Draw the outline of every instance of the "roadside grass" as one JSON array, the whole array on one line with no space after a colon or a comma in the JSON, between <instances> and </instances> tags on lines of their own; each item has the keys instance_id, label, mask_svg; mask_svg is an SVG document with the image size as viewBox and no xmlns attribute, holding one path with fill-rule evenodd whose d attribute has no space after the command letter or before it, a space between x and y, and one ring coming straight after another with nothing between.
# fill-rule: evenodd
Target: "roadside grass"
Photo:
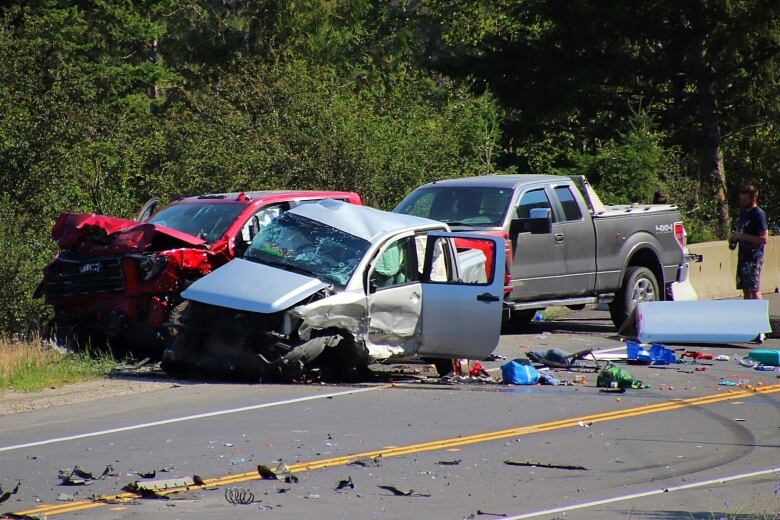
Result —
<instances>
[{"instance_id":1,"label":"roadside grass","mask_svg":"<svg viewBox=\"0 0 780 520\"><path fill-rule=\"evenodd\" d=\"M115 359L108 353L86 351L82 352L61 353L45 344L37 338L26 340L16 340L0 338L0 390L11 390L21 392L33 392L70 383L80 382L105 377L116 364Z\"/></svg>"}]
</instances>

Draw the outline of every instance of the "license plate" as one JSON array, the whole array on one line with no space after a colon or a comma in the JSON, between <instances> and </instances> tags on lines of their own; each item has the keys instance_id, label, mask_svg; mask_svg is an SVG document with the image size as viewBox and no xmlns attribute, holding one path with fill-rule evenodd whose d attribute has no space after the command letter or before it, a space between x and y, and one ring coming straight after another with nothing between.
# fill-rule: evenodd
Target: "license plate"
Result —
<instances>
[{"instance_id":1,"label":"license plate","mask_svg":"<svg viewBox=\"0 0 780 520\"><path fill-rule=\"evenodd\" d=\"M98 262L94 263L89 263L81 265L79 269L80 273L99 273L101 270L101 263Z\"/></svg>"}]
</instances>

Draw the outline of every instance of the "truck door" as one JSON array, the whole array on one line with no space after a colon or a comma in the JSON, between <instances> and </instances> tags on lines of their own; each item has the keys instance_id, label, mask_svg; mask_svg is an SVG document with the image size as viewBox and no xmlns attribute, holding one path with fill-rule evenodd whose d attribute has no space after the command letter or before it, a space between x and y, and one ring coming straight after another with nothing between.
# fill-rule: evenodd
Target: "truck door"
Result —
<instances>
[{"instance_id":1,"label":"truck door","mask_svg":"<svg viewBox=\"0 0 780 520\"><path fill-rule=\"evenodd\" d=\"M595 231L591 216L581 195L569 185L555 185L553 189L555 200L559 207L559 213L562 217L561 231L565 253L566 276L564 278L566 295L573 296L589 294L594 291L596 276L596 244Z\"/></svg>"},{"instance_id":2,"label":"truck door","mask_svg":"<svg viewBox=\"0 0 780 520\"><path fill-rule=\"evenodd\" d=\"M457 234L436 232L428 235L422 278L422 326L421 343L417 354L433 357L455 357L473 359L485 359L496 348L500 335L503 294L504 262L494 261L489 263L490 267L485 276L466 276L467 280L463 280L458 268L458 253L454 247L454 238L485 242L485 249L492 252L492 258L500 258L505 248L504 239L485 235ZM473 249L462 253L472 264L474 259ZM445 256L446 262L441 262L441 254Z\"/></svg>"},{"instance_id":3,"label":"truck door","mask_svg":"<svg viewBox=\"0 0 780 520\"><path fill-rule=\"evenodd\" d=\"M563 226L559 223L547 192L544 187L530 188L521 194L510 225L510 238L513 248L513 258L511 282L513 290L511 300L517 301L547 299L566 295L566 286L564 278L566 274L565 253L563 242ZM552 233L532 234L530 227L530 214L532 209L550 209L553 217Z\"/></svg>"},{"instance_id":4,"label":"truck door","mask_svg":"<svg viewBox=\"0 0 780 520\"><path fill-rule=\"evenodd\" d=\"M368 342L373 345L391 349L394 354L413 353L419 340L422 290L420 282L420 272L414 235L393 239L384 245L371 265L368 276Z\"/></svg>"}]
</instances>

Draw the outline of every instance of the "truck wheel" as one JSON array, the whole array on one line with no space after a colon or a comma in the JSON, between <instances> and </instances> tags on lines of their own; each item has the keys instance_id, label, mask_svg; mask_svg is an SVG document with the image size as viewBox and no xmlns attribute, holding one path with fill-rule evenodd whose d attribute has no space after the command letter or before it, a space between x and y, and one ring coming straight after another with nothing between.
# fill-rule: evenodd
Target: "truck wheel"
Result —
<instances>
[{"instance_id":1,"label":"truck wheel","mask_svg":"<svg viewBox=\"0 0 780 520\"><path fill-rule=\"evenodd\" d=\"M656 301L660 299L659 285L655 276L651 270L647 268L634 266L627 269L623 286L617 293L614 300L610 305L610 314L615 327L620 328L639 302Z\"/></svg>"},{"instance_id":2,"label":"truck wheel","mask_svg":"<svg viewBox=\"0 0 780 520\"><path fill-rule=\"evenodd\" d=\"M327 335L314 337L298 345L294 348L282 358L280 366L280 374L284 380L293 380L304 375L305 372L316 359L320 357L327 348L336 348L343 339L341 335Z\"/></svg>"}]
</instances>

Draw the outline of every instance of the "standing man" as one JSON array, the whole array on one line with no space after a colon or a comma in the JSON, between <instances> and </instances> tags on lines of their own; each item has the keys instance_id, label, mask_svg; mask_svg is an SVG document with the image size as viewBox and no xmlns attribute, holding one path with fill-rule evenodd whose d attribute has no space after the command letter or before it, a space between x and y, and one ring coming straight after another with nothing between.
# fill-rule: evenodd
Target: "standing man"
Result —
<instances>
[{"instance_id":1,"label":"standing man","mask_svg":"<svg viewBox=\"0 0 780 520\"><path fill-rule=\"evenodd\" d=\"M729 239L729 246L732 250L739 246L737 271L736 275L737 289L742 290L744 299L761 299L760 284L760 275L763 262L765 246L768 240L768 227L765 213L757 206L758 190L752 185L746 185L740 193L740 203L742 211L736 232L732 233Z\"/></svg>"}]
</instances>

